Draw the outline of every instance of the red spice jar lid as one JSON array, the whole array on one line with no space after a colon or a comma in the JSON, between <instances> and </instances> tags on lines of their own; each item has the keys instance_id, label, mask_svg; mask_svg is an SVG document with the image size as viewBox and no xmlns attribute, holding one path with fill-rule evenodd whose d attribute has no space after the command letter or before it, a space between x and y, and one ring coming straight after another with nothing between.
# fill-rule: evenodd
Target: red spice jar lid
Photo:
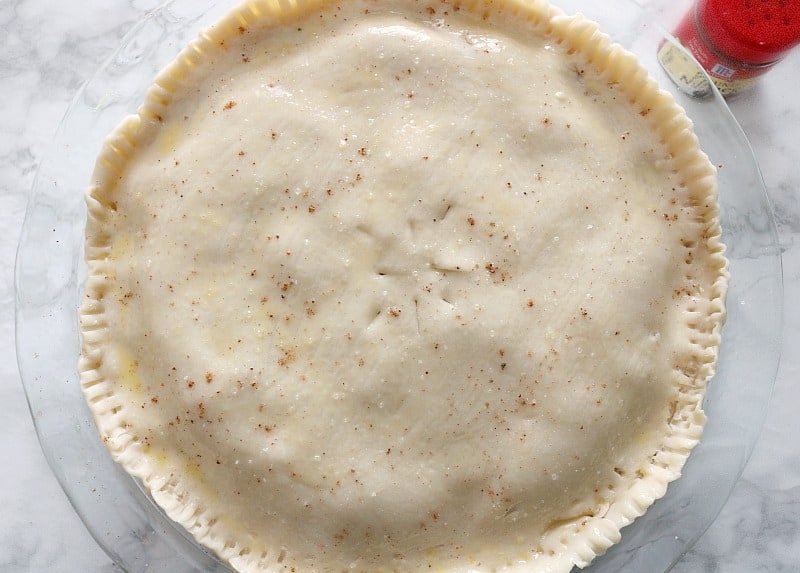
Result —
<instances>
[{"instance_id":1,"label":"red spice jar lid","mask_svg":"<svg viewBox=\"0 0 800 573\"><path fill-rule=\"evenodd\" d=\"M800 0L699 0L697 7L698 23L706 36L706 40L724 54L739 61L752 64L767 64L777 61L782 55L800 42Z\"/></svg>"}]
</instances>

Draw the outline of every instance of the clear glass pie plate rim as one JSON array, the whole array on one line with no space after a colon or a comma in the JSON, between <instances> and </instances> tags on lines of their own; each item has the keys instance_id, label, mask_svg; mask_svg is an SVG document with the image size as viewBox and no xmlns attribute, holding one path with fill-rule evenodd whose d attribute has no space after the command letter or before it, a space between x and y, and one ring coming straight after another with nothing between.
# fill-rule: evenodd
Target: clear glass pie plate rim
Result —
<instances>
[{"instance_id":1,"label":"clear glass pie plate rim","mask_svg":"<svg viewBox=\"0 0 800 573\"><path fill-rule=\"evenodd\" d=\"M174 0L149 14L128 34L118 50L80 90L61 123L51 155L42 162L33 185L18 252L16 272L17 354L21 376L42 448L53 471L83 522L116 564L130 573L202 573L230 571L214 555L196 544L184 530L167 519L138 484L111 460L97 433L81 391L76 370L79 347L77 308L85 271L83 260L84 192L103 139L126 114L134 113L156 73L191 39L230 8L230 3L219 0ZM747 140L722 99L716 94L700 100L686 96L670 83L654 57L664 34L653 22L652 11L630 0L596 3L585 0L565 0L556 3L568 13L582 11L621 44L636 53L664 88L672 92L693 120L703 148L719 168L722 218L732 277L720 365L705 404L709 419L704 439L692 455L681 477L644 517L623 530L623 540L585 570L594 573L656 573L668 571L714 520L746 464L760 431L780 357L783 288L780 255L771 207Z\"/></svg>"}]
</instances>

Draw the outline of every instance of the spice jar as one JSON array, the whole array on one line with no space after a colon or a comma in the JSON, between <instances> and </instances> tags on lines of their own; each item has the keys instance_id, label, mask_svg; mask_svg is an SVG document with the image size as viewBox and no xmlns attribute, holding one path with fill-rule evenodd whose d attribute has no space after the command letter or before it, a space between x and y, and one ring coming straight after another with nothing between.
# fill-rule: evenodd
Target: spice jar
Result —
<instances>
[{"instance_id":1,"label":"spice jar","mask_svg":"<svg viewBox=\"0 0 800 573\"><path fill-rule=\"evenodd\" d=\"M800 0L698 0L693 9L687 13L674 32L676 39L692 54L724 96L730 96L752 87L758 77L774 66L792 48L800 42ZM663 45L659 53L659 60L668 72L674 72L678 61L677 56ZM682 81L690 85L701 86L701 80L683 72Z\"/></svg>"}]
</instances>

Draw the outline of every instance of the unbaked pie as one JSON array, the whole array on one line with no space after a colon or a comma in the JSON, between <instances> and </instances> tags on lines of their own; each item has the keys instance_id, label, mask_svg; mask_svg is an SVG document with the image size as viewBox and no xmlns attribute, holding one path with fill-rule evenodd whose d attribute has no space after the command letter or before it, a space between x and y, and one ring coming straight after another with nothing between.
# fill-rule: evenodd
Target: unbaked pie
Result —
<instances>
[{"instance_id":1,"label":"unbaked pie","mask_svg":"<svg viewBox=\"0 0 800 573\"><path fill-rule=\"evenodd\" d=\"M539 0L453 2L445 0L247 1L204 33L158 76L138 114L124 120L102 149L88 196L87 248L88 276L81 312L81 383L112 457L143 482L163 510L238 571L495 571L564 572L585 566L620 538L620 530L662 496L702 434L704 393L718 356L728 274L718 219L715 170L701 151L684 112L647 75L639 63L582 17L570 17Z\"/></svg>"}]
</instances>

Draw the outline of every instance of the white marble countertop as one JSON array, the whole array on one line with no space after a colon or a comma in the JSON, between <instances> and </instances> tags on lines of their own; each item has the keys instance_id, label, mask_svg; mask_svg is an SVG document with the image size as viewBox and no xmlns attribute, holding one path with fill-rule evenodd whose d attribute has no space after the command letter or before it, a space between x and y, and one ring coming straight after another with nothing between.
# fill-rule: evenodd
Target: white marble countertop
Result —
<instances>
[{"instance_id":1,"label":"white marble countertop","mask_svg":"<svg viewBox=\"0 0 800 573\"><path fill-rule=\"evenodd\" d=\"M50 471L39 447L15 363L13 263L27 199L39 161L48 153L56 128L77 89L108 56L136 20L161 3L155 0L85 0L65 2L53 0L0 0L0 230L0 334L0 450L7 457L0 478L0 573L119 572L82 525ZM744 573L800 571L800 439L800 416L796 414L800 398L800 252L800 49L761 80L757 89L731 102L731 107L752 144L776 211L784 269L785 291L785 319L783 356L764 430L747 468L720 516L690 552L673 568L675 573L704 572ZM665 18L677 18L688 0L680 0L663 11Z\"/></svg>"}]
</instances>

